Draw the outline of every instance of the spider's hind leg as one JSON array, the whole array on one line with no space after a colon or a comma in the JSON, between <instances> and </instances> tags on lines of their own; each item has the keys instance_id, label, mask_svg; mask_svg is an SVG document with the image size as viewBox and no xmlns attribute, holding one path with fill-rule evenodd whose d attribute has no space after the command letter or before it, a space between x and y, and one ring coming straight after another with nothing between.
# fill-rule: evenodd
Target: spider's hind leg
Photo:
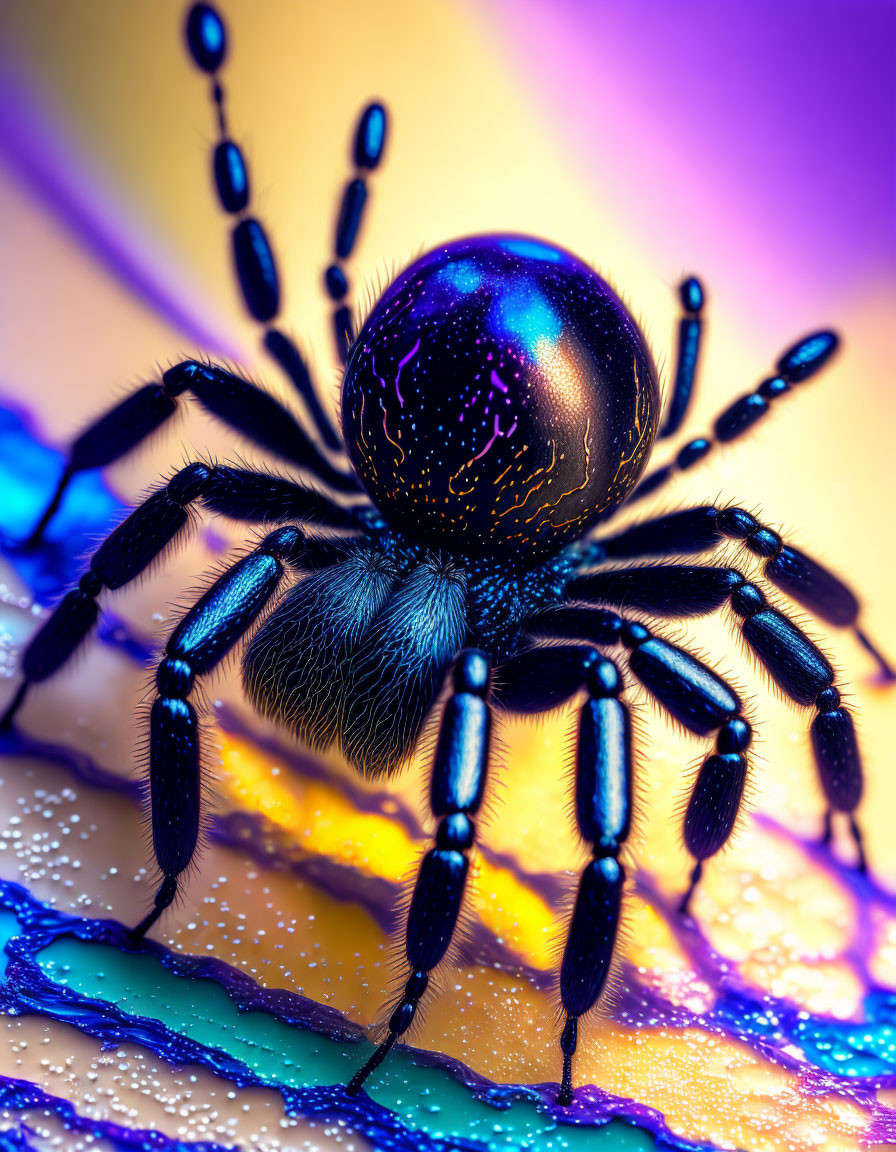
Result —
<instances>
[{"instance_id":1,"label":"spider's hind leg","mask_svg":"<svg viewBox=\"0 0 896 1152\"><path fill-rule=\"evenodd\" d=\"M218 199L222 209L235 219L232 235L233 258L240 290L246 307L253 318L266 326L264 343L303 400L319 437L332 452L339 452L344 447L338 432L322 406L307 366L293 340L272 325L280 311L281 298L280 281L274 254L266 229L250 212L251 190L247 163L241 148L230 138L225 105L225 91L218 74L227 54L226 30L222 17L212 5L197 2L189 11L186 23L187 47L196 66L211 78L211 97L215 110L218 140L213 153L213 176Z\"/></svg>"},{"instance_id":2,"label":"spider's hind leg","mask_svg":"<svg viewBox=\"0 0 896 1152\"><path fill-rule=\"evenodd\" d=\"M361 491L354 475L335 468L282 404L250 382L216 365L188 359L167 369L158 382L144 385L124 398L84 430L72 444L64 471L50 502L23 547L37 547L73 476L78 472L104 467L128 454L183 407L185 394L192 394L202 407L246 440L297 467L336 491L355 495Z\"/></svg>"},{"instance_id":3,"label":"spider's hind leg","mask_svg":"<svg viewBox=\"0 0 896 1152\"><path fill-rule=\"evenodd\" d=\"M713 430L714 436L699 436L686 443L678 452L673 462L658 468L644 476L624 503L628 505L659 490L680 471L689 469L703 459L716 444L732 442L748 432L769 410L772 403L791 390L792 386L808 379L822 368L837 350L839 340L834 332L822 330L805 337L785 351L778 360L774 374L761 382L754 391L738 398L717 417Z\"/></svg>"},{"instance_id":4,"label":"spider's hind leg","mask_svg":"<svg viewBox=\"0 0 896 1152\"><path fill-rule=\"evenodd\" d=\"M213 173L219 202L224 211L236 218L232 239L235 267L244 302L251 315L267 327L263 343L296 388L306 405L319 436L331 451L340 451L344 447L338 431L321 404L307 367L293 340L271 324L280 312L280 283L273 250L264 226L249 213L250 187L247 164L241 148L229 137L224 90L218 74L226 55L226 30L220 14L210 4L196 3L189 11L186 29L187 44L195 65L211 77L211 97L215 108L219 140L213 153ZM387 118L385 107L375 101L363 109L355 134L353 155L356 172L344 190L336 231L335 262L325 272L326 289L334 305L333 324L339 358L344 365L352 338L350 309L345 302L349 285L341 263L351 255L362 219L367 196L366 175L378 166L386 146Z\"/></svg>"},{"instance_id":5,"label":"spider's hind leg","mask_svg":"<svg viewBox=\"0 0 896 1152\"><path fill-rule=\"evenodd\" d=\"M715 549L725 538L740 542L763 563L762 574L789 596L825 622L836 627L852 627L859 642L877 662L882 681L896 683L896 671L882 651L871 641L859 622L861 605L856 593L836 575L816 560L784 541L778 533L759 522L753 514L743 508L703 505L674 512L635 525L614 536L597 541L601 559L635 559L650 556L677 556L702 553Z\"/></svg>"},{"instance_id":6,"label":"spider's hind leg","mask_svg":"<svg viewBox=\"0 0 896 1152\"><path fill-rule=\"evenodd\" d=\"M349 285L342 264L352 253L361 223L368 193L366 175L379 165L385 146L387 130L387 114L383 105L373 101L363 109L355 133L353 156L356 172L346 185L340 207L335 234L335 261L326 269L325 280L327 291L334 303L333 324L337 353L342 364L346 364L349 349L353 339L350 309L346 303Z\"/></svg>"},{"instance_id":7,"label":"spider's hind leg","mask_svg":"<svg viewBox=\"0 0 896 1152\"><path fill-rule=\"evenodd\" d=\"M704 293L702 285L696 277L690 276L679 285L679 296L685 315L680 319L676 367L673 389L664 422L658 434L659 439L665 438L677 432L684 420L689 407L696 375L701 342L702 320L701 315L704 303Z\"/></svg>"}]
</instances>

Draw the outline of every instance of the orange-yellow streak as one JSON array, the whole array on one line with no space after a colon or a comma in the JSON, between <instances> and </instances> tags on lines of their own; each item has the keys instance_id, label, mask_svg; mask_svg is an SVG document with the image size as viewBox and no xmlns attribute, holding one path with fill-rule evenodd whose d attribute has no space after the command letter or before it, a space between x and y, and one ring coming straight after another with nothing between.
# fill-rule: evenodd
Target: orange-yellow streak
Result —
<instances>
[{"instance_id":1,"label":"orange-yellow streak","mask_svg":"<svg viewBox=\"0 0 896 1152\"><path fill-rule=\"evenodd\" d=\"M397 464L402 463L405 458L405 454L399 443L396 442L390 435L387 428L387 414L384 406L381 401L381 407L383 419L383 429L386 437L401 453L401 459L396 461Z\"/></svg>"},{"instance_id":2,"label":"orange-yellow streak","mask_svg":"<svg viewBox=\"0 0 896 1152\"><path fill-rule=\"evenodd\" d=\"M278 765L259 749L231 735L222 734L224 773L219 786L226 799L242 810L256 812L286 833L303 850L387 880L398 886L417 865L422 846L402 825L375 813L357 811L335 785L325 781L297 780ZM478 857L475 864L474 909L479 920L496 937L533 967L546 970L552 967L551 939L554 928L554 914L542 898L509 870Z\"/></svg>"},{"instance_id":3,"label":"orange-yellow streak","mask_svg":"<svg viewBox=\"0 0 896 1152\"><path fill-rule=\"evenodd\" d=\"M529 518L524 522L528 524L538 516L542 511L556 507L565 497L570 495L585 488L589 480L590 454L590 447L588 442L588 438L590 430L590 418L587 419L586 426L586 430L584 436L584 447L586 456L583 482L579 485L568 491L561 494L554 502L543 505ZM573 519L580 518L578 516Z\"/></svg>"}]
</instances>

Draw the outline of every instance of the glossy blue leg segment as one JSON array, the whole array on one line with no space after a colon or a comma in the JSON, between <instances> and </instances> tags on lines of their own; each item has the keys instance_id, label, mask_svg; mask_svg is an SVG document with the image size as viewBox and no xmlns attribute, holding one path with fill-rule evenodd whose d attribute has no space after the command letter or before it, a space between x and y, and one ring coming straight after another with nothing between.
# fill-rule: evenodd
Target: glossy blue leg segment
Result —
<instances>
[{"instance_id":1,"label":"glossy blue leg segment","mask_svg":"<svg viewBox=\"0 0 896 1152\"><path fill-rule=\"evenodd\" d=\"M603 558L616 560L658 555L686 555L710 551L725 539L738 540L764 562L763 575L794 600L831 625L854 628L860 641L876 660L884 680L896 681L896 673L891 664L858 626L860 603L854 592L840 579L817 561L782 540L779 534L759 522L750 512L738 507L718 508L710 504L669 514L635 526L620 534L598 542Z\"/></svg>"},{"instance_id":2,"label":"glossy blue leg segment","mask_svg":"<svg viewBox=\"0 0 896 1152\"><path fill-rule=\"evenodd\" d=\"M21 661L25 680L0 722L0 727L8 726L24 700L29 685L49 678L69 660L95 625L99 612L97 597L102 589L117 590L140 575L189 525L189 506L199 500L209 509L245 522L302 521L344 528L352 523L350 513L321 495L285 479L243 469L196 462L186 466L132 512L97 549L77 587L69 591L31 641ZM314 562L327 561L325 542L310 542L306 551L315 553Z\"/></svg>"},{"instance_id":3,"label":"glossy blue leg segment","mask_svg":"<svg viewBox=\"0 0 896 1152\"><path fill-rule=\"evenodd\" d=\"M754 391L741 397L723 411L714 424L714 436L703 436L695 438L681 448L673 462L649 473L628 497L627 504L657 491L679 472L691 468L708 454L715 444L731 442L743 435L768 412L773 401L790 390L793 385L807 379L821 369L836 351L839 341L832 331L819 331L802 339L781 355L776 366L776 374L763 380Z\"/></svg>"},{"instance_id":4,"label":"glossy blue leg segment","mask_svg":"<svg viewBox=\"0 0 896 1152\"><path fill-rule=\"evenodd\" d=\"M825 656L801 629L783 613L768 605L763 591L736 569L672 565L658 565L576 578L568 587L568 595L638 608L660 616L699 615L716 610L727 602L741 620L740 629L750 648L782 691L799 705L816 709L810 730L816 766L829 811L848 814L861 870L866 867L861 835L854 814L862 796L863 774L861 759L851 714L841 705L833 668Z\"/></svg>"},{"instance_id":5,"label":"glossy blue leg segment","mask_svg":"<svg viewBox=\"0 0 896 1152\"><path fill-rule=\"evenodd\" d=\"M701 766L690 798L683 829L685 845L696 862L688 888L679 907L686 912L705 860L716 854L729 839L740 808L747 772L746 754L751 741L751 728L743 716L740 697L718 674L686 650L651 634L645 627L604 608L570 605L542 612L527 623L528 632L554 640L581 639L604 646L622 643L629 651L629 668L655 700L688 731L701 737L716 734L716 750ZM531 649L497 671L498 682L511 688L510 707L515 709L520 701L528 705L526 711L536 711L530 704L537 696L539 680L578 665L587 668L587 649L559 646ZM568 698L584 684L568 671L564 682ZM541 702L552 705L554 688L541 692ZM500 698L505 703L509 700L505 688Z\"/></svg>"},{"instance_id":6,"label":"glossy blue leg segment","mask_svg":"<svg viewBox=\"0 0 896 1152\"><path fill-rule=\"evenodd\" d=\"M66 486L75 473L105 466L123 457L178 410L185 392L191 392L203 407L248 441L271 452L339 492L355 494L361 491L354 475L334 469L288 411L272 397L244 379L222 368L188 359L164 372L161 383L147 385L128 396L84 431L73 443L63 475L49 504L29 538L29 546L37 543L59 504Z\"/></svg>"},{"instance_id":7,"label":"glossy blue leg segment","mask_svg":"<svg viewBox=\"0 0 896 1152\"><path fill-rule=\"evenodd\" d=\"M334 304L333 325L337 353L342 364L346 364L349 349L353 340L351 311L346 301L350 288L343 264L352 254L361 225L368 196L367 174L378 166L383 156L387 137L388 121L386 109L381 103L373 102L363 109L356 128L353 149L355 172L345 186L337 219L334 241L334 261L325 271L325 283L327 292Z\"/></svg>"},{"instance_id":8,"label":"glossy blue leg segment","mask_svg":"<svg viewBox=\"0 0 896 1152\"><path fill-rule=\"evenodd\" d=\"M630 716L627 707L618 697L624 686L616 664L602 657L589 663L585 681L589 696L579 715L575 756L575 810L579 833L590 844L593 858L582 872L560 970L560 997L565 1019L561 1035L562 1073L557 1102L565 1107L573 1101L572 1060L577 1045L578 1019L596 1005L603 991L612 961L620 920L625 871L618 858L630 830L633 796L633 766Z\"/></svg>"},{"instance_id":9,"label":"glossy blue leg segment","mask_svg":"<svg viewBox=\"0 0 896 1152\"><path fill-rule=\"evenodd\" d=\"M680 321L676 369L673 390L666 418L658 434L660 440L676 433L683 422L691 400L699 356L702 325L701 313L704 303L704 292L700 281L693 276L688 278L680 285L679 293L684 315Z\"/></svg>"},{"instance_id":10,"label":"glossy blue leg segment","mask_svg":"<svg viewBox=\"0 0 896 1152\"><path fill-rule=\"evenodd\" d=\"M217 196L222 209L234 218L232 245L236 275L247 310L260 323L269 325L279 313L281 293L276 261L265 227L250 214L251 190L247 163L241 148L230 138L225 107L225 93L218 74L226 55L226 30L220 14L209 4L195 4L188 13L186 32L187 47L196 66L210 77L212 100L215 108L218 137L212 156L212 173ZM338 452L343 448L341 437L321 405L306 364L292 339L276 328L268 327L264 339L265 346L280 366L305 403L317 434L331 451Z\"/></svg>"},{"instance_id":11,"label":"glossy blue leg segment","mask_svg":"<svg viewBox=\"0 0 896 1152\"><path fill-rule=\"evenodd\" d=\"M433 969L441 962L450 944L462 906L475 830L473 820L481 805L486 783L492 724L491 708L489 703L490 663L485 653L471 649L460 653L452 671L452 690L443 712L431 778L430 803L433 814L439 818L434 847L423 856L410 906L406 928L406 957L411 969L401 999L390 1017L388 1035L350 1082L346 1091L354 1096L413 1021Z\"/></svg>"},{"instance_id":12,"label":"glossy blue leg segment","mask_svg":"<svg viewBox=\"0 0 896 1152\"><path fill-rule=\"evenodd\" d=\"M610 969L620 920L625 871L618 858L631 826L633 779L631 724L628 709L619 697L624 686L617 666L589 644L559 644L528 649L502 664L495 674L497 703L509 713L530 714L551 710L585 688L589 696L579 714L576 745L575 810L579 832L592 847L593 857L581 877L560 970L560 996L565 1019L560 1038L562 1074L557 1103L566 1106L572 1102L572 1059L577 1046L578 1020L598 1003ZM530 633L546 638L580 638L604 645L619 644L626 626L621 617L608 610L572 607L544 611L529 622Z\"/></svg>"},{"instance_id":13,"label":"glossy blue leg segment","mask_svg":"<svg viewBox=\"0 0 896 1152\"><path fill-rule=\"evenodd\" d=\"M176 897L179 877L193 859L200 829L201 760L198 721L189 699L196 677L211 672L246 633L274 595L287 567L299 567L304 557L304 536L296 527L282 527L269 534L251 553L234 564L213 584L170 635L156 675L157 694L150 712L149 776L153 850L163 877L151 911L133 930L134 938L140 940Z\"/></svg>"},{"instance_id":14,"label":"glossy blue leg segment","mask_svg":"<svg viewBox=\"0 0 896 1152\"><path fill-rule=\"evenodd\" d=\"M683 828L685 846L695 861L688 888L679 905L681 913L687 913L692 895L701 876L704 862L718 852L729 839L741 807L748 768L747 753L752 737L751 727L742 715L742 703L737 693L715 672L687 651L653 635L642 625L629 621L623 626L622 641L630 651L629 668L656 700L690 732L703 736L716 733L716 751L701 764L686 810Z\"/></svg>"}]
</instances>

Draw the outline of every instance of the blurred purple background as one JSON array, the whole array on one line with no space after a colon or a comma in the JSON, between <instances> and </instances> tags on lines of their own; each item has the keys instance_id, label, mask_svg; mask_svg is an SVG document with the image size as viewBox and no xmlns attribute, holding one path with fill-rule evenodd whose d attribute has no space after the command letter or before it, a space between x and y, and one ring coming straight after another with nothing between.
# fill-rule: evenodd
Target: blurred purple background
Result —
<instances>
[{"instance_id":1,"label":"blurred purple background","mask_svg":"<svg viewBox=\"0 0 896 1152\"><path fill-rule=\"evenodd\" d=\"M888 0L753 0L749 3L720 3L716 0L630 0L625 4L576 0L489 0L496 31L545 102L555 130L565 137L588 179L618 190L618 212L635 220L659 263L677 248L660 226L663 219L701 217L704 243L734 262L747 247L761 258L744 263L744 298L760 295L766 258L813 303L834 268L846 295L861 281L891 274L896 266L896 5Z\"/></svg>"}]
</instances>

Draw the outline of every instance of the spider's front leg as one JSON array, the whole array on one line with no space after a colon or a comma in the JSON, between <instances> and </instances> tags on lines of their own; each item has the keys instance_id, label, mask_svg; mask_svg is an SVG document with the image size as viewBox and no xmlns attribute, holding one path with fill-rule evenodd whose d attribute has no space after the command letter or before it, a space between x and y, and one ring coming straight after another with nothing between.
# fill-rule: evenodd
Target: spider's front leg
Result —
<instances>
[{"instance_id":1,"label":"spider's front leg","mask_svg":"<svg viewBox=\"0 0 896 1152\"><path fill-rule=\"evenodd\" d=\"M214 669L252 625L276 591L288 567L298 568L304 556L304 536L296 527L283 527L267 535L252 552L233 565L212 585L171 634L156 673L157 694L150 712L149 776L153 850L163 878L155 896L153 909L133 930L133 938L140 940L176 897L179 877L193 859L200 827L201 761L197 715L189 699L197 676L205 675Z\"/></svg>"},{"instance_id":2,"label":"spider's front leg","mask_svg":"<svg viewBox=\"0 0 896 1152\"><path fill-rule=\"evenodd\" d=\"M390 1015L388 1035L353 1078L346 1089L351 1096L357 1094L370 1074L378 1067L401 1035L411 1026L431 973L442 960L450 944L462 906L475 832L473 820L481 805L486 783L492 720L489 700L490 664L488 657L477 649L461 652L452 671L453 692L445 704L433 766L430 796L432 812L440 818L434 846L422 859L406 924L406 956L411 969L401 1000Z\"/></svg>"},{"instance_id":3,"label":"spider's front leg","mask_svg":"<svg viewBox=\"0 0 896 1152\"><path fill-rule=\"evenodd\" d=\"M680 556L711 551L727 538L740 542L763 563L762 574L790 597L824 621L836 627L852 627L859 641L877 662L883 680L896 682L896 670L859 624L861 606L857 595L837 576L817 561L784 541L778 533L759 522L753 514L742 508L705 505L685 509L637 524L617 535L595 541L593 545L596 559L622 560L651 556Z\"/></svg>"},{"instance_id":4,"label":"spider's front leg","mask_svg":"<svg viewBox=\"0 0 896 1152\"><path fill-rule=\"evenodd\" d=\"M571 1062L577 1044L578 1019L598 1002L606 982L618 932L625 872L618 858L630 831L633 769L630 716L619 696L624 687L617 666L589 646L565 644L530 648L500 668L500 702L512 712L535 713L555 708L584 686L590 695L580 713L576 751L576 819L583 838L591 844L594 858L582 875L561 968L560 990L566 1021L561 1037L563 1075L558 1104L572 1102ZM689 653L649 634L645 628L606 609L561 605L533 616L526 627L539 638L576 639L604 647L622 644L631 649L630 668L655 698L688 730L701 735L716 734L716 752L706 758L695 781L684 824L685 844L697 861L681 908L685 910L701 872L702 862L719 851L731 835L740 807L747 770L746 750L752 737L737 695L722 679Z\"/></svg>"},{"instance_id":5,"label":"spider's front leg","mask_svg":"<svg viewBox=\"0 0 896 1152\"><path fill-rule=\"evenodd\" d=\"M744 639L780 689L799 706L816 709L810 728L814 756L829 815L837 811L847 816L858 856L859 871L866 872L867 865L861 833L855 815L864 788L862 763L851 714L842 703L830 662L804 631L782 612L769 605L762 590L735 568L676 565L657 565L580 576L571 581L566 592L572 598L633 607L661 616L685 617L709 614L728 604L737 617Z\"/></svg>"},{"instance_id":6,"label":"spider's front leg","mask_svg":"<svg viewBox=\"0 0 896 1152\"><path fill-rule=\"evenodd\" d=\"M618 858L630 830L632 803L632 769L631 724L628 709L618 696L624 685L614 662L601 658L588 665L586 685L590 697L581 709L576 746L575 809L580 834L590 845L594 858L582 873L561 966L560 979L561 1001L566 1018L560 1041L563 1058L562 1078L557 1103L565 1106L572 1102L572 1057L577 1047L578 1019L599 1001L612 961L620 919L625 870Z\"/></svg>"},{"instance_id":7,"label":"spider's front leg","mask_svg":"<svg viewBox=\"0 0 896 1152\"><path fill-rule=\"evenodd\" d=\"M239 468L196 462L186 465L123 520L95 552L77 586L69 591L31 640L21 661L24 679L0 721L0 729L10 726L31 685L49 679L71 658L93 629L99 614L98 596L104 589L117 590L140 576L177 538L182 538L190 523L190 507L199 501L211 510L244 522L308 521L342 529L353 525L352 513L322 495L283 478ZM309 542L308 547L326 550L325 541Z\"/></svg>"},{"instance_id":8,"label":"spider's front leg","mask_svg":"<svg viewBox=\"0 0 896 1152\"><path fill-rule=\"evenodd\" d=\"M145 385L133 392L90 425L72 444L64 470L50 501L23 547L37 546L56 511L71 480L79 472L104 467L122 458L168 421L183 405L184 393L191 393L204 409L250 443L272 453L337 491L356 495L361 491L354 475L335 469L290 413L277 400L240 376L214 365L188 359L164 371L160 382Z\"/></svg>"},{"instance_id":9,"label":"spider's front leg","mask_svg":"<svg viewBox=\"0 0 896 1152\"><path fill-rule=\"evenodd\" d=\"M629 669L665 711L688 731L699 736L716 736L716 750L702 763L691 791L683 826L684 845L695 862L687 889L679 904L679 911L686 914L705 862L719 852L729 840L740 810L748 771L747 753L752 741L752 728L745 718L740 697L722 677L688 651L650 633L643 625L608 609L578 605L554 606L529 620L529 630L546 639L573 639L604 646L623 644L630 652ZM518 659L522 663L535 661L542 677L563 680L562 664L576 648L535 648Z\"/></svg>"}]
</instances>

